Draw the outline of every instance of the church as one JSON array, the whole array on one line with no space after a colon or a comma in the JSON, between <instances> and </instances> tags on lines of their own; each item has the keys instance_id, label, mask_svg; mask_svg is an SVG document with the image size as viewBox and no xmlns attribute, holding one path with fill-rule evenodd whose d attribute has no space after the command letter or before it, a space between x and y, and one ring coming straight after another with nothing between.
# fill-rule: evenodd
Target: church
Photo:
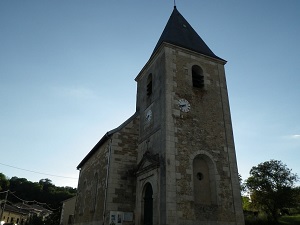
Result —
<instances>
[{"instance_id":1,"label":"church","mask_svg":"<svg viewBox=\"0 0 300 225\"><path fill-rule=\"evenodd\" d=\"M74 217L74 224L79 225L194 225L243 225L244 223L235 149L224 66L227 61L215 55L181 14L175 6L171 15L148 61L136 77L137 87L136 112L117 128L107 132L82 160L76 168L80 171Z\"/></svg>"}]
</instances>

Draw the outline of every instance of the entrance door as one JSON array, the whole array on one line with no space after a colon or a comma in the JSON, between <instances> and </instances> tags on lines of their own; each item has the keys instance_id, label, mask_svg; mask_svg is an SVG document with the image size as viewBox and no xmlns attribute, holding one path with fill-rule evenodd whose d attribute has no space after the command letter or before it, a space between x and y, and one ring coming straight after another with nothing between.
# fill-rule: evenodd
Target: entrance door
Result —
<instances>
[{"instance_id":1,"label":"entrance door","mask_svg":"<svg viewBox=\"0 0 300 225\"><path fill-rule=\"evenodd\" d=\"M152 199L153 192L151 184L147 183L145 187L144 198L144 225L153 225L153 197Z\"/></svg>"}]
</instances>

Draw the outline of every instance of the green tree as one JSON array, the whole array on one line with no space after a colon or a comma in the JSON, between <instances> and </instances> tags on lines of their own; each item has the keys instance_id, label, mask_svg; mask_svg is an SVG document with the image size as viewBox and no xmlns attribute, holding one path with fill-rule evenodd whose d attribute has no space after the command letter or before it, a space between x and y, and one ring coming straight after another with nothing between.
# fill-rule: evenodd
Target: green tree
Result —
<instances>
[{"instance_id":1,"label":"green tree","mask_svg":"<svg viewBox=\"0 0 300 225\"><path fill-rule=\"evenodd\" d=\"M9 181L6 176L2 173L0 173L0 191L3 191L8 189L9 185Z\"/></svg>"},{"instance_id":2,"label":"green tree","mask_svg":"<svg viewBox=\"0 0 300 225\"><path fill-rule=\"evenodd\" d=\"M25 225L43 225L45 224L43 220L42 221L42 217L38 217L37 215L32 215L34 216L31 216Z\"/></svg>"},{"instance_id":3,"label":"green tree","mask_svg":"<svg viewBox=\"0 0 300 225\"><path fill-rule=\"evenodd\" d=\"M76 188L68 187L56 187L49 178L42 179L38 182L33 182L29 181L25 178L20 178L15 176L9 179L4 174L0 173L0 190L10 190L8 197L8 201L11 203L15 203L24 202L32 205L35 200L35 203L53 212L44 222L41 218L34 216L32 217L28 224L33 225L53 225L59 224L60 216L60 211L63 201L76 195ZM3 198L3 196L0 196L0 199Z\"/></svg>"},{"instance_id":4,"label":"green tree","mask_svg":"<svg viewBox=\"0 0 300 225\"><path fill-rule=\"evenodd\" d=\"M252 207L251 203L250 198L246 196L242 196L242 202L243 210L246 211L252 211Z\"/></svg>"},{"instance_id":5,"label":"green tree","mask_svg":"<svg viewBox=\"0 0 300 225\"><path fill-rule=\"evenodd\" d=\"M9 188L12 193L14 193L14 195L10 195L8 200L14 203L20 202L20 199L25 200L35 200L40 201L39 196L40 196L42 191L41 186L37 184L27 180L26 178L19 178L14 176L10 179L10 183ZM17 196L18 198L14 197Z\"/></svg>"},{"instance_id":6,"label":"green tree","mask_svg":"<svg viewBox=\"0 0 300 225\"><path fill-rule=\"evenodd\" d=\"M60 222L60 217L61 213L62 212L58 211L56 212L55 212L51 214L45 219L44 224L45 225L58 225Z\"/></svg>"},{"instance_id":7,"label":"green tree","mask_svg":"<svg viewBox=\"0 0 300 225\"><path fill-rule=\"evenodd\" d=\"M247 189L250 193L252 203L258 208L265 212L271 220L278 221L280 209L281 210L284 208L293 207L296 203L294 184L298 179L297 174L293 174L289 168L279 160L271 160L259 164L258 166L254 166L250 171L250 177L246 180L245 184Z\"/></svg>"}]
</instances>

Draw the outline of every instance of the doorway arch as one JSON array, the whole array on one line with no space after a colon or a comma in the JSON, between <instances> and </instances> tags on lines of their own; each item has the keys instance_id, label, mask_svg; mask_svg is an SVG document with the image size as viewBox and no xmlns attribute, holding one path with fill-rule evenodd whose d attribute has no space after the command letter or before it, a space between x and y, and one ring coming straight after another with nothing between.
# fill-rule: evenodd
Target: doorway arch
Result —
<instances>
[{"instance_id":1,"label":"doorway arch","mask_svg":"<svg viewBox=\"0 0 300 225\"><path fill-rule=\"evenodd\" d=\"M144 210L143 211L144 218L143 219L143 225L153 225L153 191L152 187L150 183L147 183L144 188L143 197L144 202L143 207Z\"/></svg>"}]
</instances>

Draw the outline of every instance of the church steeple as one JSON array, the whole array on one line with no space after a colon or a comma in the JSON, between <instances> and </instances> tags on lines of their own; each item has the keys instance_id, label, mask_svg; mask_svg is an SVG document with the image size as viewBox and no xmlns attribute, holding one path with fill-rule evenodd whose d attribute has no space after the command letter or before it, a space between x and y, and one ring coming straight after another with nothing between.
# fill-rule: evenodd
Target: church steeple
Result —
<instances>
[{"instance_id":1,"label":"church steeple","mask_svg":"<svg viewBox=\"0 0 300 225\"><path fill-rule=\"evenodd\" d=\"M216 56L179 12L174 1L174 9L158 42L149 60L136 77L137 87L135 114L118 127L106 133L77 167L80 171L74 218L74 225L80 225L101 224L105 225L121 223L140 225L146 224L157 225L209 224L214 225L244 225L244 220L241 200L232 126L224 65L226 61Z\"/></svg>"},{"instance_id":2,"label":"church steeple","mask_svg":"<svg viewBox=\"0 0 300 225\"><path fill-rule=\"evenodd\" d=\"M225 60L216 56L186 20L179 12L174 4L174 9L164 29L159 40L156 45L152 54L153 55L158 49L163 42L169 43L200 53L204 55L208 56L225 61Z\"/></svg>"}]
</instances>

